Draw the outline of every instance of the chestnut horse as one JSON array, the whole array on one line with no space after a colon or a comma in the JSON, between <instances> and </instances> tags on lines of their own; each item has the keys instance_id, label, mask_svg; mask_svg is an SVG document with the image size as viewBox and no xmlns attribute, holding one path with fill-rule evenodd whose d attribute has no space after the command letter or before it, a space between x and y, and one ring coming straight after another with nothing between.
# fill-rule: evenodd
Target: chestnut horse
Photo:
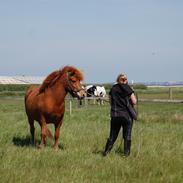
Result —
<instances>
[{"instance_id":1,"label":"chestnut horse","mask_svg":"<svg viewBox=\"0 0 183 183\"><path fill-rule=\"evenodd\" d=\"M59 70L53 72L49 75L47 77L40 86L32 86L26 91L25 98L25 108L29 123L30 127L30 131L32 138L32 143L35 144L35 140L34 135L35 131L34 122L35 119L38 122L41 128L41 141L39 146L40 148L44 146L46 141L46 134L53 137L51 131L47 127L47 123L53 123L55 127L55 139L54 148L58 150L58 142L60 134L60 129L64 115L65 110L64 99L68 92L74 97L78 97L80 99L84 97L86 93L85 93L80 82L83 78L83 74L79 70L74 67L70 66L66 66Z\"/></svg>"}]
</instances>

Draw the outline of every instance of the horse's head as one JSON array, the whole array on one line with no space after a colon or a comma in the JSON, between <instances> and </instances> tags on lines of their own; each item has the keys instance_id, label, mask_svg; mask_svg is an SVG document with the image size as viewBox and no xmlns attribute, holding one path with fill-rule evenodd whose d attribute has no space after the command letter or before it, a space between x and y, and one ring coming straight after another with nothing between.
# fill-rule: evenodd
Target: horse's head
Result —
<instances>
[{"instance_id":1,"label":"horse's head","mask_svg":"<svg viewBox=\"0 0 183 183\"><path fill-rule=\"evenodd\" d=\"M77 97L78 99L82 99L86 96L86 92L84 88L81 84L81 78L77 76L79 75L76 74L71 72L69 73L68 71L66 79L66 89L73 97Z\"/></svg>"},{"instance_id":2,"label":"horse's head","mask_svg":"<svg viewBox=\"0 0 183 183\"><path fill-rule=\"evenodd\" d=\"M47 77L42 84L39 89L39 94L46 91L47 88L51 88L51 87L56 85L57 86L61 84L61 83L64 85L65 91L70 93L73 97L76 97L80 99L84 98L86 95L86 93L84 88L81 84L80 81L84 79L82 72L75 68L75 67L70 66L66 66L60 70L55 71L48 76Z\"/></svg>"}]
</instances>

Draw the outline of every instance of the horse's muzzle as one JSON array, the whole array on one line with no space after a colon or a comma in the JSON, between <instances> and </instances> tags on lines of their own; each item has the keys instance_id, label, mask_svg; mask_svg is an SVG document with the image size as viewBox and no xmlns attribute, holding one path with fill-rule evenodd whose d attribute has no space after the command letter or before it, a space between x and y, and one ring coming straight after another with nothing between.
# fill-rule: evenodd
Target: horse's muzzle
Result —
<instances>
[{"instance_id":1,"label":"horse's muzzle","mask_svg":"<svg viewBox=\"0 0 183 183\"><path fill-rule=\"evenodd\" d=\"M85 90L81 90L77 92L77 95L79 99L84 99L82 98L86 97L86 91Z\"/></svg>"}]
</instances>

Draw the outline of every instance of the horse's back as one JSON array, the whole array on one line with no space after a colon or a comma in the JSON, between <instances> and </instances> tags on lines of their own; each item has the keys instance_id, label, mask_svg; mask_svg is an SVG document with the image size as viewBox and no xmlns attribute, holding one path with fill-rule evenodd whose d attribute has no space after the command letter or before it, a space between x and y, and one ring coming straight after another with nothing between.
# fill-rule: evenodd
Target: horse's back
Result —
<instances>
[{"instance_id":1,"label":"horse's back","mask_svg":"<svg viewBox=\"0 0 183 183\"><path fill-rule=\"evenodd\" d=\"M105 97L106 95L106 91L104 86L96 86L95 96L100 97Z\"/></svg>"}]
</instances>

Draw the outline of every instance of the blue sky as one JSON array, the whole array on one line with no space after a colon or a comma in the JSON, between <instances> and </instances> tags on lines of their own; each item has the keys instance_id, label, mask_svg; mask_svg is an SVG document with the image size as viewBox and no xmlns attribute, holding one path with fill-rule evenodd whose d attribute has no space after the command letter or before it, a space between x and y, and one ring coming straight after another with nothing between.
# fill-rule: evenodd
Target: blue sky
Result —
<instances>
[{"instance_id":1,"label":"blue sky","mask_svg":"<svg viewBox=\"0 0 183 183\"><path fill-rule=\"evenodd\" d=\"M136 82L155 81L183 81L183 76L183 1L179 0L79 0L0 0L0 75L4 75L8 76L15 75L23 75L46 76L51 72L65 65L73 65L83 70L85 74L85 83L102 83L115 81L117 75L122 72L127 74L129 79Z\"/></svg>"}]
</instances>

